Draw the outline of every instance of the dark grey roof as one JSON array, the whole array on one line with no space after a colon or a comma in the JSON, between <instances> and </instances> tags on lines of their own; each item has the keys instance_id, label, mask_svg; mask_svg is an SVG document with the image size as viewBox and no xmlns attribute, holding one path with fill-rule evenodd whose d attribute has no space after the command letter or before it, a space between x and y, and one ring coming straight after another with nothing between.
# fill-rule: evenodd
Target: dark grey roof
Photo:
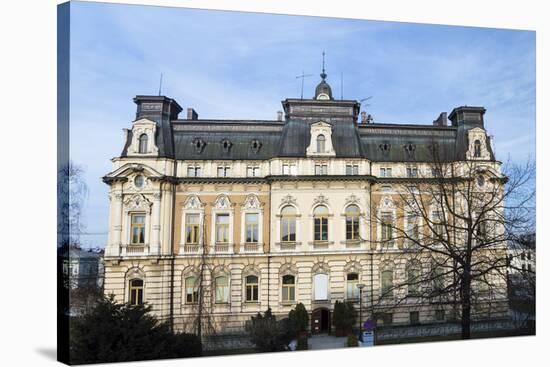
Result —
<instances>
[{"instance_id":1,"label":"dark grey roof","mask_svg":"<svg viewBox=\"0 0 550 367\"><path fill-rule=\"evenodd\" d=\"M160 156L186 160L262 160L278 157L306 157L306 149L309 145L311 136L310 131L311 124L321 121L328 123L332 126L332 142L337 157L348 158L366 158L373 161L428 162L433 160L432 150L436 149L440 160L447 161L464 159L468 144L466 131L477 126L483 127L483 118L484 108L463 106L453 110L452 126L443 126L407 124L357 124L357 118L361 104L353 100L340 100L287 99L282 102L286 116L285 121L271 120L244 120L178 119L178 113L183 109L173 100L165 97L153 96L139 96L134 99L138 105L137 118L146 117L157 122L157 133L156 140ZM132 137L130 132L122 153L124 157ZM492 150L491 159L495 160ZM489 140L487 145L491 151Z\"/></svg>"}]
</instances>

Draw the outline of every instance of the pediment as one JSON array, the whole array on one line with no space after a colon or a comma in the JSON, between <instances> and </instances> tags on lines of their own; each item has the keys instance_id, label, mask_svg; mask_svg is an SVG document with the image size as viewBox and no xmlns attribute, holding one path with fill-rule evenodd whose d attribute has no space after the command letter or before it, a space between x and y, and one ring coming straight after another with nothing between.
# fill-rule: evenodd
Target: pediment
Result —
<instances>
[{"instance_id":1,"label":"pediment","mask_svg":"<svg viewBox=\"0 0 550 367\"><path fill-rule=\"evenodd\" d=\"M159 177L163 175L154 169L148 166L142 164L136 163L128 163L109 173L106 177L112 178L119 177L127 177L134 173L139 172L148 177Z\"/></svg>"}]
</instances>

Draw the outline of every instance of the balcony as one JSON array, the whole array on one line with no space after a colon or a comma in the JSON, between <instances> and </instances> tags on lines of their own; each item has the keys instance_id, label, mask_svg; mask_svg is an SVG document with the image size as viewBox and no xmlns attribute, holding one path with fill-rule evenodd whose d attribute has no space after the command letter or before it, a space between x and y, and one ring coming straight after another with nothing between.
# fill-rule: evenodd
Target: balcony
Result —
<instances>
[{"instance_id":1,"label":"balcony","mask_svg":"<svg viewBox=\"0 0 550 367\"><path fill-rule=\"evenodd\" d=\"M137 244L134 244L123 247L122 256L136 256L147 255L148 249L148 245L143 244L139 245Z\"/></svg>"},{"instance_id":2,"label":"balcony","mask_svg":"<svg viewBox=\"0 0 550 367\"><path fill-rule=\"evenodd\" d=\"M281 251L292 251L296 249L296 247L300 245L301 243L302 242L290 241L286 241L284 242L280 242L276 243L280 248Z\"/></svg>"},{"instance_id":3,"label":"balcony","mask_svg":"<svg viewBox=\"0 0 550 367\"><path fill-rule=\"evenodd\" d=\"M242 253L262 253L263 251L263 244L256 242L254 243L247 243L241 244L240 251Z\"/></svg>"},{"instance_id":4,"label":"balcony","mask_svg":"<svg viewBox=\"0 0 550 367\"><path fill-rule=\"evenodd\" d=\"M189 243L191 244L185 244L183 248L184 249L184 253L189 254L194 254L199 253L201 247L199 244L195 244Z\"/></svg>"},{"instance_id":5,"label":"balcony","mask_svg":"<svg viewBox=\"0 0 550 367\"><path fill-rule=\"evenodd\" d=\"M217 254L223 254L228 253L226 254L232 253L232 249L233 245L228 243L215 243L213 247L213 252Z\"/></svg>"}]
</instances>

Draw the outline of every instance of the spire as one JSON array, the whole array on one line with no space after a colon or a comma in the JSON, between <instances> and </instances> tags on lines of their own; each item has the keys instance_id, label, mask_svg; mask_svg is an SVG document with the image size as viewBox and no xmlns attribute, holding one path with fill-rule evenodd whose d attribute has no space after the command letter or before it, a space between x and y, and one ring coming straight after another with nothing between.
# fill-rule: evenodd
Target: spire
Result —
<instances>
[{"instance_id":1,"label":"spire","mask_svg":"<svg viewBox=\"0 0 550 367\"><path fill-rule=\"evenodd\" d=\"M323 81L325 81L327 74L325 72L325 52L323 49L322 56L322 73L320 75Z\"/></svg>"},{"instance_id":2,"label":"spire","mask_svg":"<svg viewBox=\"0 0 550 367\"><path fill-rule=\"evenodd\" d=\"M320 75L322 79L316 88L314 99L321 100L333 100L331 88L327 82L326 81L327 73L326 75L325 68L325 51L323 51L322 54L322 71Z\"/></svg>"}]
</instances>

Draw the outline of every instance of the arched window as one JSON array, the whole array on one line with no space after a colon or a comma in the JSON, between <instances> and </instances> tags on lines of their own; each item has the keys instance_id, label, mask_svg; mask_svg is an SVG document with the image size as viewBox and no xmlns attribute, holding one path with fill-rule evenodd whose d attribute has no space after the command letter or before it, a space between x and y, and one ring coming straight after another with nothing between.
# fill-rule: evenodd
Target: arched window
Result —
<instances>
[{"instance_id":1,"label":"arched window","mask_svg":"<svg viewBox=\"0 0 550 367\"><path fill-rule=\"evenodd\" d=\"M139 305L143 304L143 293L144 283L142 279L133 279L129 281L129 301L131 305Z\"/></svg>"},{"instance_id":2,"label":"arched window","mask_svg":"<svg viewBox=\"0 0 550 367\"><path fill-rule=\"evenodd\" d=\"M474 157L477 158L481 157L481 144L480 140L475 140L474 143Z\"/></svg>"},{"instance_id":3,"label":"arched window","mask_svg":"<svg viewBox=\"0 0 550 367\"><path fill-rule=\"evenodd\" d=\"M283 207L281 211L281 242L296 242L296 209L292 206L288 205Z\"/></svg>"},{"instance_id":4,"label":"arched window","mask_svg":"<svg viewBox=\"0 0 550 367\"><path fill-rule=\"evenodd\" d=\"M321 134L317 136L317 153L325 153L325 145L326 139L324 135Z\"/></svg>"},{"instance_id":5,"label":"arched window","mask_svg":"<svg viewBox=\"0 0 550 367\"><path fill-rule=\"evenodd\" d=\"M291 302L295 301L295 277L292 275L284 275L282 278L282 301L285 302Z\"/></svg>"},{"instance_id":6,"label":"arched window","mask_svg":"<svg viewBox=\"0 0 550 367\"><path fill-rule=\"evenodd\" d=\"M393 295L393 271L391 270L383 270L381 274L381 289L382 297L389 296Z\"/></svg>"},{"instance_id":7,"label":"arched window","mask_svg":"<svg viewBox=\"0 0 550 367\"><path fill-rule=\"evenodd\" d=\"M356 273L348 273L346 277L347 282L346 287L347 287L346 298L350 300L357 299L359 298L359 290L357 286L359 283L359 275Z\"/></svg>"},{"instance_id":8,"label":"arched window","mask_svg":"<svg viewBox=\"0 0 550 367\"><path fill-rule=\"evenodd\" d=\"M188 304L193 304L198 302L198 289L197 278L194 276L190 276L186 278L185 279L185 292L186 296L185 301Z\"/></svg>"},{"instance_id":9,"label":"arched window","mask_svg":"<svg viewBox=\"0 0 550 367\"><path fill-rule=\"evenodd\" d=\"M320 205L315 208L314 213L314 241L328 241L328 210L326 206Z\"/></svg>"},{"instance_id":10,"label":"arched window","mask_svg":"<svg viewBox=\"0 0 550 367\"><path fill-rule=\"evenodd\" d=\"M147 134L144 133L139 136L139 153L147 153L148 151L148 138Z\"/></svg>"},{"instance_id":11,"label":"arched window","mask_svg":"<svg viewBox=\"0 0 550 367\"><path fill-rule=\"evenodd\" d=\"M215 278L215 302L218 303L228 303L229 301L229 281L227 276L220 276Z\"/></svg>"},{"instance_id":12,"label":"arched window","mask_svg":"<svg viewBox=\"0 0 550 367\"><path fill-rule=\"evenodd\" d=\"M324 300L328 300L328 275L326 274L320 273L322 274L318 274L314 275L314 300L319 301Z\"/></svg>"},{"instance_id":13,"label":"arched window","mask_svg":"<svg viewBox=\"0 0 550 367\"><path fill-rule=\"evenodd\" d=\"M420 280L421 282L420 275L420 269L416 266L411 266L407 271L408 293L409 295L414 296L418 296L420 292Z\"/></svg>"},{"instance_id":14,"label":"arched window","mask_svg":"<svg viewBox=\"0 0 550 367\"><path fill-rule=\"evenodd\" d=\"M257 302L258 300L258 277L254 275L250 275L245 278L245 282L246 300L248 302Z\"/></svg>"},{"instance_id":15,"label":"arched window","mask_svg":"<svg viewBox=\"0 0 550 367\"><path fill-rule=\"evenodd\" d=\"M359 208L355 205L350 205L345 209L346 223L346 240L359 240L359 220L360 212Z\"/></svg>"}]
</instances>

